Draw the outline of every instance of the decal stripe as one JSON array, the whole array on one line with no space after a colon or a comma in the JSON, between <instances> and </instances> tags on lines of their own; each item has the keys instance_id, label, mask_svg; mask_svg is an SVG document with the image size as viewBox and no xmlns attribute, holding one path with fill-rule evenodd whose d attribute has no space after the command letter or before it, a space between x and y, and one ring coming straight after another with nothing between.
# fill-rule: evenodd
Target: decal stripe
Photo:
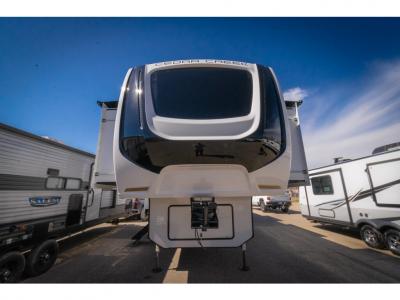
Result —
<instances>
[{"instance_id":1,"label":"decal stripe","mask_svg":"<svg viewBox=\"0 0 400 300\"><path fill-rule=\"evenodd\" d=\"M372 196L373 191L371 189L364 191L363 192L361 188L357 193L349 198L349 203L352 202L358 201L366 198ZM335 199L337 200L332 200L315 205L314 207L316 207L328 204L333 204L331 205L335 207L330 207L330 209L335 209L340 207L346 204L346 203L345 199ZM375 187L374 190L375 194L391 187L397 184L400 184L400 179Z\"/></svg>"},{"instance_id":2,"label":"decal stripe","mask_svg":"<svg viewBox=\"0 0 400 300\"><path fill-rule=\"evenodd\" d=\"M382 185L380 186L374 187L374 190L375 194L393 186L400 183L400 179ZM352 202L361 200L372 195L373 191L372 192L372 188L361 193L360 194L357 198L353 200L354 201Z\"/></svg>"},{"instance_id":3,"label":"decal stripe","mask_svg":"<svg viewBox=\"0 0 400 300\"><path fill-rule=\"evenodd\" d=\"M341 202L345 200L343 199L335 199L337 200L333 200L325 202L315 205L315 207L320 206L326 204L334 203L335 204L337 202Z\"/></svg>"}]
</instances>

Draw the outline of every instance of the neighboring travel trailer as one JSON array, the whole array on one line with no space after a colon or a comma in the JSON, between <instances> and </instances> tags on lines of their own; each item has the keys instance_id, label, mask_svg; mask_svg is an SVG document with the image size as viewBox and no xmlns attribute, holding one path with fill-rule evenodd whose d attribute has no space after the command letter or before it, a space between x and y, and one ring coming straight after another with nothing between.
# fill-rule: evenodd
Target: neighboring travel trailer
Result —
<instances>
[{"instance_id":1,"label":"neighboring travel trailer","mask_svg":"<svg viewBox=\"0 0 400 300\"><path fill-rule=\"evenodd\" d=\"M26 266L27 273L31 275L38 275L50 268L56 259L58 246L55 239L118 216L124 213L125 201L118 200L115 190L106 191L98 188L90 188L92 168L95 159L94 155L68 146L48 138L44 138L0 123L0 282L16 282Z\"/></svg>"},{"instance_id":2,"label":"neighboring travel trailer","mask_svg":"<svg viewBox=\"0 0 400 300\"><path fill-rule=\"evenodd\" d=\"M246 242L253 237L251 199L253 195L278 195L283 193L289 185L308 184L306 163L299 125L293 116L289 117L275 75L270 68L250 63L216 60L182 60L145 65L129 69L123 83L116 115L114 135L114 162L118 194L124 198L150 198L149 238L156 244L156 255L159 251L159 246L166 248L183 247L242 247L243 259ZM297 115L296 101L288 101L289 108Z\"/></svg>"},{"instance_id":3,"label":"neighboring travel trailer","mask_svg":"<svg viewBox=\"0 0 400 300\"><path fill-rule=\"evenodd\" d=\"M332 165L310 170L309 174L311 181L311 186L300 187L300 202L302 215L311 220L358 228L361 234L361 238L371 247L380 248L387 246L393 253L400 255L400 150L393 150L383 147L385 152L373 150L374 155L351 160L342 160L336 159L337 163Z\"/></svg>"}]
</instances>

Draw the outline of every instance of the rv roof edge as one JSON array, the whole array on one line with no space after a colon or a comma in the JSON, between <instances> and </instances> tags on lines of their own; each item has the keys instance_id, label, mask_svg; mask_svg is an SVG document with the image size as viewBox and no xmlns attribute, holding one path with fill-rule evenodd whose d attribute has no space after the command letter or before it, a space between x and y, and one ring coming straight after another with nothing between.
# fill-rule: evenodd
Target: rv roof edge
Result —
<instances>
[{"instance_id":1,"label":"rv roof edge","mask_svg":"<svg viewBox=\"0 0 400 300\"><path fill-rule=\"evenodd\" d=\"M17 128L7 125L3 123L0 123L0 128L3 129L7 130L11 132L23 135L27 137L35 139L49 144L57 146L61 148L69 150L74 152L93 157L95 157L96 156L92 153L76 148L60 143L50 139L45 138Z\"/></svg>"},{"instance_id":2,"label":"rv roof edge","mask_svg":"<svg viewBox=\"0 0 400 300\"><path fill-rule=\"evenodd\" d=\"M396 142L394 143L386 144L375 148L372 153L372 155L389 151L400 149L400 142Z\"/></svg>"},{"instance_id":3,"label":"rv roof edge","mask_svg":"<svg viewBox=\"0 0 400 300\"><path fill-rule=\"evenodd\" d=\"M349 159L344 161L339 161L341 162L326 165L311 169L309 169L309 172L332 166L344 164L359 160L375 156L383 155L389 153L393 152L400 151L400 149L396 149L394 150L393 150L369 155L353 159Z\"/></svg>"}]
</instances>

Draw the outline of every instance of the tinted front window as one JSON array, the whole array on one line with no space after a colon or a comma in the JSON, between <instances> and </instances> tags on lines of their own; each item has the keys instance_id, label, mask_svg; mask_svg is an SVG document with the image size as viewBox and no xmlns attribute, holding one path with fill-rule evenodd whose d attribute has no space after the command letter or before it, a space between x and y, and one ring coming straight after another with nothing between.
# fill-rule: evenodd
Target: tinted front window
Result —
<instances>
[{"instance_id":1,"label":"tinted front window","mask_svg":"<svg viewBox=\"0 0 400 300\"><path fill-rule=\"evenodd\" d=\"M247 71L238 69L226 68L205 67L201 68L181 68L161 70L154 72L151 76L151 91L154 108L157 115L165 117L187 119L214 119L244 116L250 113L252 101L252 75Z\"/></svg>"}]
</instances>

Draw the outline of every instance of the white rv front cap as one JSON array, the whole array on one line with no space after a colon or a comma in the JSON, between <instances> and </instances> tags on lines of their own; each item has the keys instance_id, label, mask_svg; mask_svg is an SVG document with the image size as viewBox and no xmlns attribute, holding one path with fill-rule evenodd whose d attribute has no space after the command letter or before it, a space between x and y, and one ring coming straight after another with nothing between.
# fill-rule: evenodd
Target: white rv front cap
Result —
<instances>
[{"instance_id":1,"label":"white rv front cap","mask_svg":"<svg viewBox=\"0 0 400 300\"><path fill-rule=\"evenodd\" d=\"M182 60L150 64L145 67L144 81L145 89L145 111L148 126L153 133L163 138L171 140L234 140L243 138L250 135L257 130L260 120L260 86L257 65L241 62L221 60L203 59L195 59L193 60ZM250 112L247 115L236 117L216 119L187 119L163 117L156 114L153 102L151 87L151 74L157 71L161 70L181 68L190 68L194 68L209 67L245 70L250 73L252 81L252 96Z\"/></svg>"}]
</instances>

